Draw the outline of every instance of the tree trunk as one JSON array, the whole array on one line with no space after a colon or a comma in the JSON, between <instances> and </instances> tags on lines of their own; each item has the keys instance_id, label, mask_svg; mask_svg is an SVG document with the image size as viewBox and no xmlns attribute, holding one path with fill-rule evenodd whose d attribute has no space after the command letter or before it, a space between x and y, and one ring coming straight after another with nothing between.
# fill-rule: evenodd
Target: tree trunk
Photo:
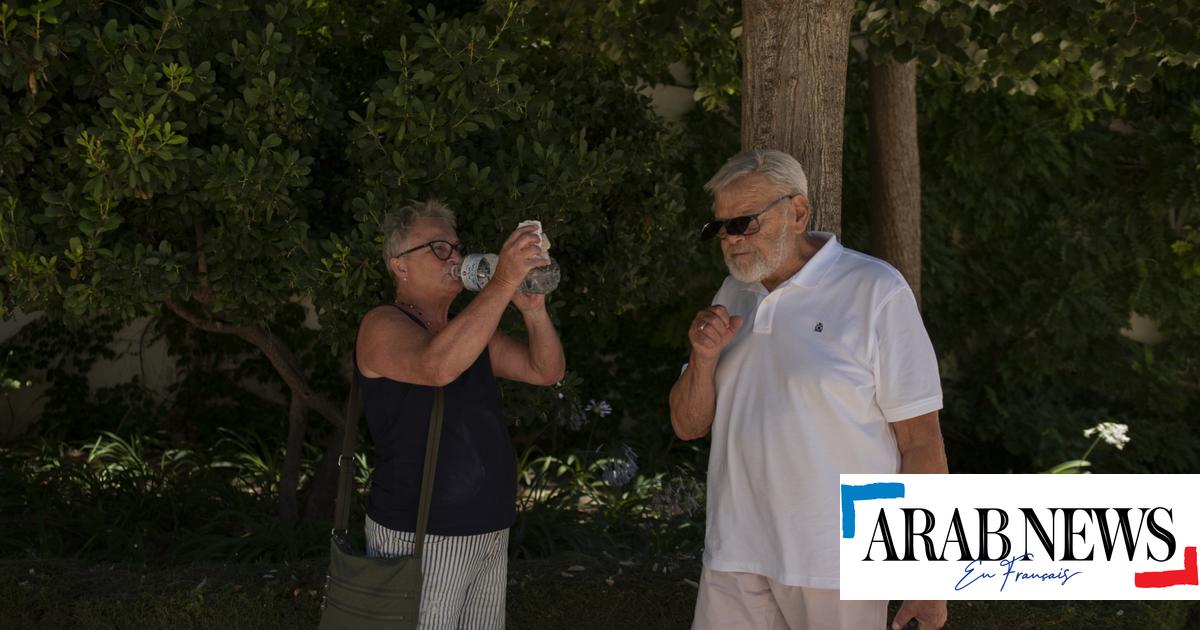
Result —
<instances>
[{"instance_id":1,"label":"tree trunk","mask_svg":"<svg viewBox=\"0 0 1200 630\"><path fill-rule=\"evenodd\" d=\"M288 445L280 492L280 516L286 523L298 510L296 489L306 426L305 411L309 409L329 421L332 427L324 454L315 472L305 509L305 520L319 522L332 518L337 481L342 432L350 424L349 430L357 431L356 420L348 421L349 400L346 410L339 410L329 398L312 387L297 356L282 339L263 326L240 326L221 320L209 310L214 296L208 280L208 270L204 244L206 231L199 222L195 225L198 284L192 296L200 311L170 299L164 302L165 306L197 328L214 333L236 335L260 350L272 365L291 392ZM357 397L353 388L350 402Z\"/></svg>"},{"instance_id":2,"label":"tree trunk","mask_svg":"<svg viewBox=\"0 0 1200 630\"><path fill-rule=\"evenodd\" d=\"M321 523L332 522L335 504L339 469L338 462L342 447L343 436L341 427L332 427L327 437L325 452L315 471L306 502L304 521L312 523Z\"/></svg>"},{"instance_id":3,"label":"tree trunk","mask_svg":"<svg viewBox=\"0 0 1200 630\"><path fill-rule=\"evenodd\" d=\"M894 265L910 284L919 305L921 294L920 172L916 104L916 61L911 61L905 64L889 63L871 66L868 87L869 93L870 179L871 183L870 228L872 253Z\"/></svg>"},{"instance_id":4,"label":"tree trunk","mask_svg":"<svg viewBox=\"0 0 1200 630\"><path fill-rule=\"evenodd\" d=\"M288 418L288 429L286 453L280 484L279 496L280 520L287 525L295 524L299 518L298 496L297 496L301 463L305 441L306 423L305 408L298 396L292 394Z\"/></svg>"},{"instance_id":5,"label":"tree trunk","mask_svg":"<svg viewBox=\"0 0 1200 630\"><path fill-rule=\"evenodd\" d=\"M786 151L798 159L808 176L809 197L814 213L810 228L841 233L841 181L844 107L848 52L849 25L854 6L853 0L743 0L743 73L741 141L743 149L770 148Z\"/></svg>"}]
</instances>

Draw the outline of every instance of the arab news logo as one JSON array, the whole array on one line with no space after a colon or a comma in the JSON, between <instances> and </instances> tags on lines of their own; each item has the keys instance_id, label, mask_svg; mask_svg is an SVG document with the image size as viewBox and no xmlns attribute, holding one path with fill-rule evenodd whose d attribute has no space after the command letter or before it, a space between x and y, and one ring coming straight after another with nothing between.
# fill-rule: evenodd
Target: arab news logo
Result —
<instances>
[{"instance_id":1,"label":"arab news logo","mask_svg":"<svg viewBox=\"0 0 1200 630\"><path fill-rule=\"evenodd\" d=\"M1000 508L977 507L979 522L978 548L972 554L958 508L954 508L946 533L941 558L932 553L931 535L936 525L934 513L927 508L901 508L905 516L904 534L907 541L906 553L902 558L895 552L895 536L883 509L879 509L865 561L873 560L872 549L877 541L885 553L880 561L914 561L917 539L925 543L926 561L947 561L945 550L953 544L960 550L958 560L974 561L997 560L1006 557L1012 546L1003 530L1012 517ZM1134 508L1051 508L1052 517L1056 509L1062 511L1067 532L1072 530L1071 517L1076 512L1090 513L1098 524L1102 553L1110 562L1116 547L1116 537L1123 534L1131 561L1135 546L1129 518ZM856 505L866 501L905 498L905 483L883 482L860 485L841 484L842 539L856 538ZM1184 547L1184 565L1182 569L1133 573L1133 580L1135 588L1165 588L1175 586L1200 585L1196 546ZM1177 543L1174 534L1159 518L1170 517L1171 510L1162 506L1153 508L1137 508L1140 513L1139 525L1144 522L1151 536L1164 543L1168 549L1164 557L1158 557L1150 549L1146 552L1149 559L1162 562L1173 558ZM1093 561L1093 551L1086 557L1073 556L1071 543L1073 536L1067 534L1064 545L1055 544L1053 522L1049 532L1031 508L1022 508L1018 513L1046 549L1062 549L1060 561ZM1003 541L1003 551L996 557L989 556L986 543L992 535ZM988 511L996 511L1003 517L997 530L988 530ZM913 514L924 513L926 524L922 531L915 531ZM1115 514L1117 527L1110 532L1107 515L1110 511Z\"/></svg>"}]
</instances>

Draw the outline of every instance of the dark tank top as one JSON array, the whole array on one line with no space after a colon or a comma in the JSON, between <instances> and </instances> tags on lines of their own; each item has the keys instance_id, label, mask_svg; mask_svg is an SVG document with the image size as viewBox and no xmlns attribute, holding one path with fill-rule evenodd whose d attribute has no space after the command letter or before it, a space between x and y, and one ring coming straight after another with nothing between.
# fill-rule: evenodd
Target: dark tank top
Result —
<instances>
[{"instance_id":1,"label":"dark tank top","mask_svg":"<svg viewBox=\"0 0 1200 630\"><path fill-rule=\"evenodd\" d=\"M444 387L444 415L428 527L429 534L463 536L495 531L512 527L516 517L516 461L506 424L501 412L499 395L486 347L473 364L460 377ZM420 488L434 387L363 376L355 361L356 378L359 382L362 402L374 446L374 471L369 490L367 513L374 521L392 530L415 531ZM399 306L395 307L424 328L424 323Z\"/></svg>"}]
</instances>

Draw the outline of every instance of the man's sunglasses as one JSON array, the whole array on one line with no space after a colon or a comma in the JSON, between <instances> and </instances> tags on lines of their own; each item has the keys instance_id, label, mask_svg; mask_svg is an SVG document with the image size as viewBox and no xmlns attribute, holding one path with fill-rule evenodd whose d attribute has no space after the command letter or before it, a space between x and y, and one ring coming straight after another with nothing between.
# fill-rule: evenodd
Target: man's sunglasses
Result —
<instances>
[{"instance_id":1,"label":"man's sunglasses","mask_svg":"<svg viewBox=\"0 0 1200 630\"><path fill-rule=\"evenodd\" d=\"M748 236L757 233L761 228L759 220L759 216L769 211L782 201L798 196L799 193L792 193L781 196L770 203L762 210L756 213L740 216L725 220L712 220L704 224L700 232L700 240L711 240L715 235L723 239L729 235L740 236Z\"/></svg>"},{"instance_id":2,"label":"man's sunglasses","mask_svg":"<svg viewBox=\"0 0 1200 630\"><path fill-rule=\"evenodd\" d=\"M465 257L469 250L461 243L453 243L443 240L434 240L413 247L397 254L393 257L400 257L419 250L428 247L437 258L443 261L448 260L457 251L460 255Z\"/></svg>"}]
</instances>

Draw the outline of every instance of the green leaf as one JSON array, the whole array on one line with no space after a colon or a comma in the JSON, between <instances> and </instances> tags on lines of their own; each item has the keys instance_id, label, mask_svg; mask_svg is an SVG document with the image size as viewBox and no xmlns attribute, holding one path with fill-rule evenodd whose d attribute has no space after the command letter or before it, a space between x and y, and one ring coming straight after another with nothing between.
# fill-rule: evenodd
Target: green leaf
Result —
<instances>
[{"instance_id":1,"label":"green leaf","mask_svg":"<svg viewBox=\"0 0 1200 630\"><path fill-rule=\"evenodd\" d=\"M1085 468L1090 467L1091 463L1086 460L1078 459L1064 462L1050 469L1043 472L1043 474L1077 474Z\"/></svg>"}]
</instances>

